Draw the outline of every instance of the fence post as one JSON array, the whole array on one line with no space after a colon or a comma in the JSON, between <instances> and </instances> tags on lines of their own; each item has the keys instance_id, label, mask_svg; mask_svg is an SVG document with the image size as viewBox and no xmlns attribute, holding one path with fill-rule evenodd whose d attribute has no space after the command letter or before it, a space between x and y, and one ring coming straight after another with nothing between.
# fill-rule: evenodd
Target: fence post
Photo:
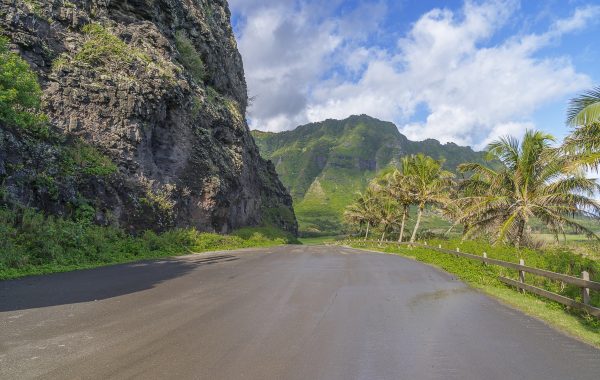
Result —
<instances>
[{"instance_id":1,"label":"fence post","mask_svg":"<svg viewBox=\"0 0 600 380\"><path fill-rule=\"evenodd\" d=\"M485 252L483 252L483 258L486 259L487 259L487 253ZM484 266L487 266L487 262L485 261L483 262Z\"/></svg>"},{"instance_id":2,"label":"fence post","mask_svg":"<svg viewBox=\"0 0 600 380\"><path fill-rule=\"evenodd\" d=\"M582 289L582 293L583 303L587 305L589 304L590 300L590 289L588 288L583 287ZM588 281L590 280L590 277L588 272L587 271L583 271L582 274L582 279Z\"/></svg>"},{"instance_id":3,"label":"fence post","mask_svg":"<svg viewBox=\"0 0 600 380\"><path fill-rule=\"evenodd\" d=\"M521 283L525 283L525 271L519 270L519 280ZM524 259L520 259L520 260L519 264L524 267L525 263ZM520 289L521 293L525 293L525 291L524 289Z\"/></svg>"}]
</instances>

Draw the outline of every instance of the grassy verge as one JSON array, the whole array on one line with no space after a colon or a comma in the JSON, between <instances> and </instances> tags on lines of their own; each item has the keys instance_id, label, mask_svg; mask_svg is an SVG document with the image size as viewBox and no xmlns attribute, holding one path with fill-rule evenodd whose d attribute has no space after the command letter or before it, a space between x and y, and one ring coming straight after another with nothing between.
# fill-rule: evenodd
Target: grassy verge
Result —
<instances>
[{"instance_id":1,"label":"grassy verge","mask_svg":"<svg viewBox=\"0 0 600 380\"><path fill-rule=\"evenodd\" d=\"M48 217L32 210L25 210L19 213L0 207L0 281L29 275L44 274L82 269L141 260L217 250L224 250L253 247L262 247L293 243L298 243L295 238L276 229L266 227L241 229L230 235L222 235L210 233L201 233L193 229L178 229L159 234L149 231L137 236L130 236L118 228L97 226L83 220L76 220Z\"/></svg>"},{"instance_id":2,"label":"grassy verge","mask_svg":"<svg viewBox=\"0 0 600 380\"><path fill-rule=\"evenodd\" d=\"M346 241L345 244L358 248L363 248L401 255L435 266L455 275L471 286L499 299L503 302L532 316L537 318L566 333L595 346L600 348L600 321L586 314L534 295L520 293L497 280L498 275L515 278L517 273L508 269L495 266L485 266L478 262L437 252L426 248L414 248L392 245L380 248L377 244L368 244L358 241ZM511 247L495 247L479 242L441 241L433 241L429 244L441 244L443 248L452 249L460 247L462 252L477 253L488 252L488 257L517 263L522 257L528 265L567 274L577 275L583 270L588 270L592 275L592 279L598 281L600 274L600 262L575 254L564 248L554 248L543 251L538 251L525 249L517 250ZM572 298L580 299L579 289L575 287L565 286L543 278L527 274L526 282ZM592 292L592 304L598 307L600 303L600 292Z\"/></svg>"},{"instance_id":3,"label":"grassy verge","mask_svg":"<svg viewBox=\"0 0 600 380\"><path fill-rule=\"evenodd\" d=\"M340 237L336 236L320 236L316 237L302 237L298 239L303 245L317 245L336 242L336 241L340 240Z\"/></svg>"}]
</instances>

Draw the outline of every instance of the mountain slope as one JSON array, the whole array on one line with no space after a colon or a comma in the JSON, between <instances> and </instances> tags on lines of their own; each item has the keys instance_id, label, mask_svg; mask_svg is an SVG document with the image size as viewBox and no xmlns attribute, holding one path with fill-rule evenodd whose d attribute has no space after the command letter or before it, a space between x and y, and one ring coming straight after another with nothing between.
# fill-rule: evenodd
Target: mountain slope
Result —
<instances>
[{"instance_id":1,"label":"mountain slope","mask_svg":"<svg viewBox=\"0 0 600 380\"><path fill-rule=\"evenodd\" d=\"M245 120L247 92L242 63L230 22L231 15L226 0L71 0L13 0L0 3L0 32L10 39L11 48L24 58L38 76L43 92L43 109L61 142L79 141L114 164L116 173L80 185L71 175L59 176L55 168L46 167L47 161L60 161L60 143L52 160L38 160L38 167L27 164L38 158L30 152L51 142L26 140L22 132L9 125L0 126L0 166L0 190L8 202L26 204L53 214L68 215L82 199L95 210L96 223L117 224L135 232L150 228L157 230L192 226L204 231L227 232L239 227L269 222L292 232L296 230L291 198L277 177L274 168L260 157ZM47 196L50 182L53 186L51 197Z\"/></svg>"},{"instance_id":2,"label":"mountain slope","mask_svg":"<svg viewBox=\"0 0 600 380\"><path fill-rule=\"evenodd\" d=\"M418 142L411 141L401 134L393 123L381 121L365 115L361 115L342 120L330 120L300 126L294 130L277 133L251 131L254 137L262 156L272 161L281 180L289 190L294 200L295 210L303 233L335 233L341 230L341 217L343 210L353 199L356 191L363 190L378 171L399 161L400 157L411 154L423 153L438 159L444 159L446 168L453 171L461 163L466 161L483 162L483 153L474 151L469 147L462 147L453 143L443 144L431 139Z\"/></svg>"}]
</instances>

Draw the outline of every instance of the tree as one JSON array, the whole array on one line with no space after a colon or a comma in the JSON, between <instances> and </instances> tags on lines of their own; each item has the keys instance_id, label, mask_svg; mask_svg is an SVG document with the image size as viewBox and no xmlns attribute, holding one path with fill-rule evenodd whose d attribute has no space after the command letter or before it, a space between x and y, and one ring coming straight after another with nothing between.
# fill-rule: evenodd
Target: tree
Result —
<instances>
[{"instance_id":1,"label":"tree","mask_svg":"<svg viewBox=\"0 0 600 380\"><path fill-rule=\"evenodd\" d=\"M600 86L597 87L585 92L579 96L571 100L569 106L567 113L567 123L573 127L586 126L600 121Z\"/></svg>"},{"instance_id":2,"label":"tree","mask_svg":"<svg viewBox=\"0 0 600 380\"><path fill-rule=\"evenodd\" d=\"M410 185L410 178L402 174L407 170L402 165L400 169L401 170L395 169L391 172L386 174L382 179L382 181L388 194L395 202L398 208L397 214L401 215L401 219L398 223L400 227L398 242L402 242L406 223L410 216L410 206L415 203L415 198ZM405 163L404 159L401 164Z\"/></svg>"},{"instance_id":3,"label":"tree","mask_svg":"<svg viewBox=\"0 0 600 380\"><path fill-rule=\"evenodd\" d=\"M365 191L361 193L359 192L356 200L345 209L344 217L348 222L357 224L361 226L366 223L365 241L368 238L370 227L374 226L377 222L376 215L377 203L375 191L372 187L368 187Z\"/></svg>"},{"instance_id":4,"label":"tree","mask_svg":"<svg viewBox=\"0 0 600 380\"><path fill-rule=\"evenodd\" d=\"M422 216L426 206L442 206L451 203L450 190L453 185L453 174L443 169L443 161L432 159L434 158L421 154L404 157L402 160L403 173L407 188L410 189L412 200L418 205L417 218L410 241L414 243L421 223Z\"/></svg>"},{"instance_id":5,"label":"tree","mask_svg":"<svg viewBox=\"0 0 600 380\"><path fill-rule=\"evenodd\" d=\"M495 170L477 163L470 163L459 166L460 171L474 174L461 185L468 190L465 196L457 201L463 211L457 222L469 226L465 238L475 234L494 233L496 242L509 241L518 246L523 245L529 236L528 227L534 217L539 219L557 236L565 231L565 226L592 237L599 237L573 218L578 215L596 218L600 217L600 204L591 198L599 188L595 180L586 178L582 170L569 165L569 160L562 155L560 150L552 147L553 136L537 131L527 131L521 142L511 137L501 138L487 146L488 159L499 161L502 168Z\"/></svg>"},{"instance_id":6,"label":"tree","mask_svg":"<svg viewBox=\"0 0 600 380\"><path fill-rule=\"evenodd\" d=\"M398 224L400 207L391 193L389 183L387 180L388 176L385 176L383 180L379 179L375 179L370 186L373 190L375 194L375 205L374 214L379 225L382 226L382 233L380 241L383 242L388 231L391 228Z\"/></svg>"},{"instance_id":7,"label":"tree","mask_svg":"<svg viewBox=\"0 0 600 380\"><path fill-rule=\"evenodd\" d=\"M582 166L597 169L600 165L600 85L571 100L567 113L567 124L574 128L573 132L564 140L563 149L568 155L573 167Z\"/></svg>"}]
</instances>

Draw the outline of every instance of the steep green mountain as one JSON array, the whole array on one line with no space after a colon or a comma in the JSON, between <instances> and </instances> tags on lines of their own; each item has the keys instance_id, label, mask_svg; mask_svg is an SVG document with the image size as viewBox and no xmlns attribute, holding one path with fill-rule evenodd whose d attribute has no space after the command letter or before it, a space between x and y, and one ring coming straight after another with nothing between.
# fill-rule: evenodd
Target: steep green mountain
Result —
<instances>
[{"instance_id":1,"label":"steep green mountain","mask_svg":"<svg viewBox=\"0 0 600 380\"><path fill-rule=\"evenodd\" d=\"M390 165L396 164L403 155L423 153L438 159L444 159L446 168L454 171L459 164L467 161L484 162L483 153L474 151L469 147L462 147L453 143L441 144L438 140L411 141L401 134L393 123L381 121L365 115L361 115L342 120L331 120L299 126L295 130L276 133L253 131L252 133L263 157L272 161L283 183L289 190L294 200L295 209L302 233L336 233L342 229L341 218L343 210L354 198L356 191L363 190L378 171Z\"/></svg>"}]
</instances>

